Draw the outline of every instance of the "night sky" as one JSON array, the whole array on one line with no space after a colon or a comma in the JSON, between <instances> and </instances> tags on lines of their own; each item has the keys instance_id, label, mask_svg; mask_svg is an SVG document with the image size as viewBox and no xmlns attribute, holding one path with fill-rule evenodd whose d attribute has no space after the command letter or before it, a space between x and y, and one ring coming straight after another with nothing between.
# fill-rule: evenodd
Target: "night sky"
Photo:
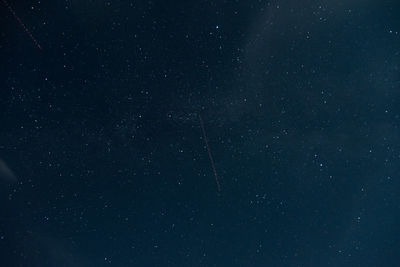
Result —
<instances>
[{"instance_id":1,"label":"night sky","mask_svg":"<svg viewBox=\"0 0 400 267\"><path fill-rule=\"evenodd\" d=\"M149 266L228 267L299 266L398 266L400 247L400 2L385 0L158 1L98 0L32 1L0 0L0 253L2 266Z\"/></svg>"}]
</instances>

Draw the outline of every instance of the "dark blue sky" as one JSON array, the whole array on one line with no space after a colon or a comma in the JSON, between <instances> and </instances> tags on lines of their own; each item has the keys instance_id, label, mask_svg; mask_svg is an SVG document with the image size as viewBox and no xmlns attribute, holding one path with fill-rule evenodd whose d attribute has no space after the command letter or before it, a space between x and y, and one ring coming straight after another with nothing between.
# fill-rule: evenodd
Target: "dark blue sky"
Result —
<instances>
[{"instance_id":1,"label":"dark blue sky","mask_svg":"<svg viewBox=\"0 0 400 267\"><path fill-rule=\"evenodd\" d=\"M400 4L395 1L368 0L274 1L75 1L9 1L0 3L0 206L0 249L5 266L289 266L397 266L400 249L400 132ZM219 192L198 116L202 118L221 187Z\"/></svg>"}]
</instances>

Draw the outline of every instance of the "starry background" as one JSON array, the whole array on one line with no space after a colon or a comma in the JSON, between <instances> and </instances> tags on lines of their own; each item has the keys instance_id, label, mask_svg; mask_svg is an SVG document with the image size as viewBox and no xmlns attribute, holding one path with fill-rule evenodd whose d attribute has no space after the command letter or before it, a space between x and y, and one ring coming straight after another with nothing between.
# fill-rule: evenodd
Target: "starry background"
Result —
<instances>
[{"instance_id":1,"label":"starry background","mask_svg":"<svg viewBox=\"0 0 400 267\"><path fill-rule=\"evenodd\" d=\"M365 0L273 1L103 1L14 1L7 2L30 31L42 49L33 42L3 0L0 4L0 160L0 249L3 266L397 266L400 249L400 133L400 72L400 4L396 1ZM202 117L221 185L218 191L198 116Z\"/></svg>"}]
</instances>

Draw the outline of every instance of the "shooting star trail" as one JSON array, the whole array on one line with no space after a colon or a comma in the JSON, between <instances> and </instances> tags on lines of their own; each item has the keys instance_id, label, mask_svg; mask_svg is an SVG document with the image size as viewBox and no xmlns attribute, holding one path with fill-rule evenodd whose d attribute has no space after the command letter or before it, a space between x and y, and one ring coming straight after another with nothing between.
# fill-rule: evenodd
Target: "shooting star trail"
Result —
<instances>
[{"instance_id":1,"label":"shooting star trail","mask_svg":"<svg viewBox=\"0 0 400 267\"><path fill-rule=\"evenodd\" d=\"M216 170L214 161L212 155L211 150L209 146L203 121L201 116L199 115L200 122L203 134L203 135L207 149L209 157L214 174L216 181L218 192L220 192L221 191L220 184L218 177L218 174Z\"/></svg>"}]
</instances>

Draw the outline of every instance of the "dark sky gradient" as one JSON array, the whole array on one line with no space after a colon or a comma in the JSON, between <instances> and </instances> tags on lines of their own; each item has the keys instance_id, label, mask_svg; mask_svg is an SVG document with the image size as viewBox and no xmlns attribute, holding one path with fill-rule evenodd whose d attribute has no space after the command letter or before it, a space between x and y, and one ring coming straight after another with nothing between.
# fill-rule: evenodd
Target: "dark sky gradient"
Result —
<instances>
[{"instance_id":1,"label":"dark sky gradient","mask_svg":"<svg viewBox=\"0 0 400 267\"><path fill-rule=\"evenodd\" d=\"M9 4L43 49L38 48L3 1L0 2L0 184L0 241L1 261L7 266L206 266L248 267L269 266L397 266L400 253L400 2L392 0L182 1L77 1L23 1L9 0ZM202 117L221 185L218 191L198 116Z\"/></svg>"}]
</instances>

